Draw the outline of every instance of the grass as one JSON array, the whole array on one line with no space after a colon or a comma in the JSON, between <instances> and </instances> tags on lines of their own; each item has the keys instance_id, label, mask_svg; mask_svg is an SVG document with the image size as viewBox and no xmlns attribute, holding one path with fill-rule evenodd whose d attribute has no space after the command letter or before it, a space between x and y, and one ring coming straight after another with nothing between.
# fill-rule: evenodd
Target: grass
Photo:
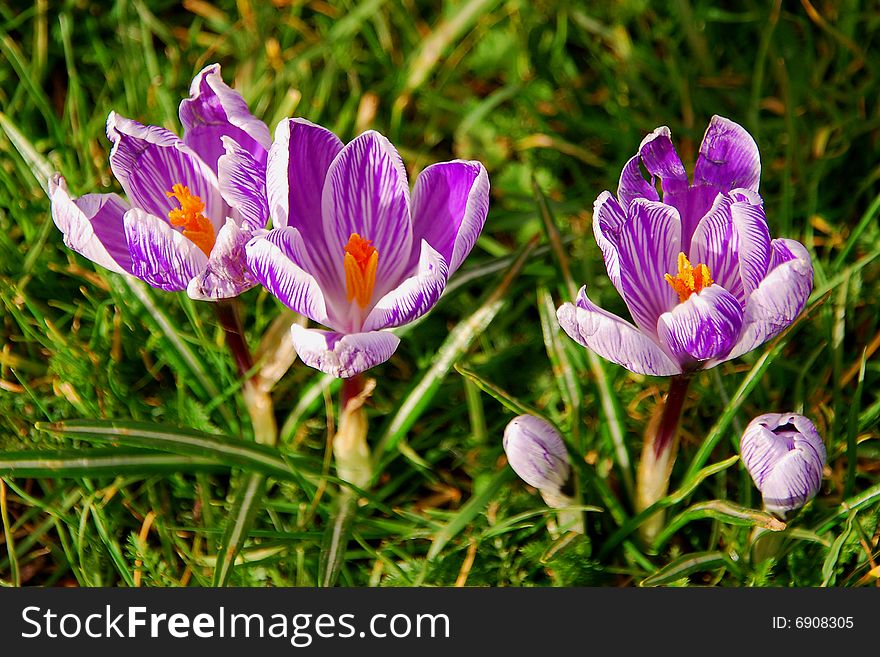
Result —
<instances>
[{"instance_id":1,"label":"grass","mask_svg":"<svg viewBox=\"0 0 880 657\"><path fill-rule=\"evenodd\" d=\"M877 586L880 504L878 259L880 252L880 61L870 55L880 32L871 2L741 3L736 11L697 1L579 3L478 0L438 3L395 0L316 2L113 2L108 9L84 2L37 2L22 7L0 6L0 475L0 582L7 585L210 586L233 532L226 518L243 518L242 551L223 578L236 585L507 585ZM370 373L380 382L370 402L370 440L380 475L341 519L339 487L326 458L328 423L338 384L296 362L271 392L282 437L276 449L252 444L237 375L211 307L110 274L67 250L51 220L44 188L47 173L61 170L75 194L119 189L108 168L103 125L109 110L177 131L176 107L195 71L214 61L270 127L291 114L324 124L346 140L372 126L398 145L411 176L432 162L459 157L484 161L492 183L492 205L483 235L441 302L424 320L402 331L396 356ZM552 309L572 296L557 268L566 257L575 284L589 283L592 299L623 315L626 309L607 279L590 227L591 203L603 189L615 189L621 166L655 126L669 124L686 165L692 166L706 123L716 112L744 124L760 144L763 168L761 186L772 234L802 240L813 256L816 286L806 313L780 340L695 377L685 406L682 442L666 499L667 530L656 547L640 545L631 487L644 427L668 384L592 358L558 330ZM748 558L760 496L735 456L740 431L755 414L791 410L813 418L826 442L829 461L820 495L790 520L781 546L765 561ZM585 535L557 535L554 516L504 463L501 435L515 408L534 408L564 428L588 511ZM283 309L265 290L253 289L241 297L248 340L254 347ZM337 528L344 540L327 547Z\"/></svg>"}]
</instances>

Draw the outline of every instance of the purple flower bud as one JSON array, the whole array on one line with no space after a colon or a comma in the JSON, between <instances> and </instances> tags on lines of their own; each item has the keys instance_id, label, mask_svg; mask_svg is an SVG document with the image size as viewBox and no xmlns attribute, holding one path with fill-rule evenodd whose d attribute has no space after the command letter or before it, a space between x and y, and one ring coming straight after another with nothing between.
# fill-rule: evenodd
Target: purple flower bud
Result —
<instances>
[{"instance_id":1,"label":"purple flower bud","mask_svg":"<svg viewBox=\"0 0 880 657\"><path fill-rule=\"evenodd\" d=\"M554 427L540 418L530 415L520 415L512 420L507 426L504 433L503 444L510 465L520 478L530 485L539 489L550 506L564 506L566 497L561 492L568 482L571 471L568 453L561 437Z\"/></svg>"},{"instance_id":2,"label":"purple flower bud","mask_svg":"<svg viewBox=\"0 0 880 657\"><path fill-rule=\"evenodd\" d=\"M825 446L813 423L806 417L792 413L779 414L765 414L757 417L750 422L741 439L740 450L743 463L763 496L765 508L769 511L782 515L789 511L799 508L815 496L821 485L822 473L826 460Z\"/></svg>"}]
</instances>

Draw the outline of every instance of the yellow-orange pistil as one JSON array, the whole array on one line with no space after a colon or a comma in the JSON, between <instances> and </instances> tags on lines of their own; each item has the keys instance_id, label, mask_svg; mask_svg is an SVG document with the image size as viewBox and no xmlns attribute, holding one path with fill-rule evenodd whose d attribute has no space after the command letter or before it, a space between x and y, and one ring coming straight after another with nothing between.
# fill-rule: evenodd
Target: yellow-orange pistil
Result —
<instances>
[{"instance_id":1,"label":"yellow-orange pistil","mask_svg":"<svg viewBox=\"0 0 880 657\"><path fill-rule=\"evenodd\" d=\"M676 275L666 274L665 280L679 296L680 302L684 302L694 293L698 293L703 289L713 284L709 269L705 264L699 264L694 268L685 254L680 252L677 260L678 271Z\"/></svg>"},{"instance_id":2,"label":"yellow-orange pistil","mask_svg":"<svg viewBox=\"0 0 880 657\"><path fill-rule=\"evenodd\" d=\"M187 186L179 183L172 186L172 191L166 192L167 197L176 199L181 206L169 212L168 217L171 225L183 227L182 234L197 245L209 257L216 238L212 223L203 213L206 204L197 196L192 194Z\"/></svg>"},{"instance_id":3,"label":"yellow-orange pistil","mask_svg":"<svg viewBox=\"0 0 880 657\"><path fill-rule=\"evenodd\" d=\"M378 252L372 245L371 240L366 240L356 233L352 233L344 249L344 266L346 277L346 285L348 302L356 299L361 308L365 308L369 303L373 293L375 282L378 260Z\"/></svg>"}]
</instances>

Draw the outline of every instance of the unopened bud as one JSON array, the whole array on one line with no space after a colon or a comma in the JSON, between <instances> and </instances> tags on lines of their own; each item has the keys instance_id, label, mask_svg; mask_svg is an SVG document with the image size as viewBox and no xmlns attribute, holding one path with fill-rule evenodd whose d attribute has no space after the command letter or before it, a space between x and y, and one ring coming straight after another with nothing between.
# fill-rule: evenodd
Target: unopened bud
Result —
<instances>
[{"instance_id":1,"label":"unopened bud","mask_svg":"<svg viewBox=\"0 0 880 657\"><path fill-rule=\"evenodd\" d=\"M562 438L554 427L540 418L530 415L521 415L512 420L507 426L504 433L503 444L510 466L523 481L539 490L548 505L555 508L571 505L572 500L568 492L571 469L568 453Z\"/></svg>"},{"instance_id":2,"label":"unopened bud","mask_svg":"<svg viewBox=\"0 0 880 657\"><path fill-rule=\"evenodd\" d=\"M802 415L786 413L761 415L750 422L741 438L740 449L742 461L763 496L765 508L769 511L781 515L801 507L816 495L821 485L822 473L826 460L825 446L813 423Z\"/></svg>"}]
</instances>

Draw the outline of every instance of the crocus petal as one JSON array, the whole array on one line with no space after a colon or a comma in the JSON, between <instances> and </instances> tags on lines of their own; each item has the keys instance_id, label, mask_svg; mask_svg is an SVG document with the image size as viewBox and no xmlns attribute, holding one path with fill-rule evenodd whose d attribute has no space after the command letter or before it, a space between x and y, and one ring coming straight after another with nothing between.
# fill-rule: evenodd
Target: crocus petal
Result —
<instances>
[{"instance_id":1,"label":"crocus petal","mask_svg":"<svg viewBox=\"0 0 880 657\"><path fill-rule=\"evenodd\" d=\"M595 239L602 252L608 275L620 295L623 297L624 293L621 287L621 280L619 260L616 246L605 236L606 232L613 235L618 234L627 220L626 214L616 198L608 191L603 191L594 203L592 227Z\"/></svg>"},{"instance_id":2,"label":"crocus petal","mask_svg":"<svg viewBox=\"0 0 880 657\"><path fill-rule=\"evenodd\" d=\"M417 178L412 195L413 232L416 239L425 239L449 264L449 277L455 272L473 247L485 223L489 204L489 179L484 167L480 162L456 160L428 166Z\"/></svg>"},{"instance_id":3,"label":"crocus petal","mask_svg":"<svg viewBox=\"0 0 880 657\"><path fill-rule=\"evenodd\" d=\"M676 305L678 301L677 296L664 277L668 273L677 271L676 266L677 256L680 251L680 223L677 211L670 206L640 198L634 200L629 209L629 217L626 223L604 231L605 238L616 248L620 273L620 289L636 324L649 335L656 335L657 320L660 315Z\"/></svg>"},{"instance_id":4,"label":"crocus petal","mask_svg":"<svg viewBox=\"0 0 880 657\"><path fill-rule=\"evenodd\" d=\"M692 369L697 363L722 356L728 353L739 337L743 321L743 311L736 298L719 285L713 285L691 296L672 310L661 315L658 322L658 337L685 369Z\"/></svg>"},{"instance_id":5,"label":"crocus petal","mask_svg":"<svg viewBox=\"0 0 880 657\"><path fill-rule=\"evenodd\" d=\"M191 83L190 98L182 100L179 109L180 120L184 128L184 142L197 153L213 170L217 171L217 160L226 152L220 138L227 136L233 138L258 161L265 164L267 152L272 140L266 124L252 116L242 96L223 82L219 64L212 64L200 71Z\"/></svg>"},{"instance_id":6,"label":"crocus petal","mask_svg":"<svg viewBox=\"0 0 880 657\"><path fill-rule=\"evenodd\" d=\"M205 214L212 222L215 232L219 231L225 222L228 208L220 193L216 174L196 153L171 132L157 126L146 126L111 112L107 122L107 134L113 145L110 156L111 169L125 191L132 205L140 208L157 217L166 218L171 210L179 207L177 200L166 196L175 184L183 184L206 204Z\"/></svg>"},{"instance_id":7,"label":"crocus petal","mask_svg":"<svg viewBox=\"0 0 880 657\"><path fill-rule=\"evenodd\" d=\"M116 194L88 194L76 199L70 197L65 179L56 173L49 179L49 192L53 221L63 235L64 242L67 247L100 265L117 273L131 273L131 260L124 232L123 215L128 209L128 204Z\"/></svg>"},{"instance_id":8,"label":"crocus petal","mask_svg":"<svg viewBox=\"0 0 880 657\"><path fill-rule=\"evenodd\" d=\"M257 284L246 263L245 246L254 232L246 225L229 218L224 226L218 234L206 266L199 274L189 282L187 293L191 298L199 300L214 300L234 297Z\"/></svg>"},{"instance_id":9,"label":"crocus petal","mask_svg":"<svg viewBox=\"0 0 880 657\"><path fill-rule=\"evenodd\" d=\"M203 270L207 264L208 259L199 247L172 227L169 223L138 208L133 208L124 214L124 227L132 262L132 274L143 280L154 287L168 291L178 291L187 289L189 282Z\"/></svg>"},{"instance_id":10,"label":"crocus petal","mask_svg":"<svg viewBox=\"0 0 880 657\"><path fill-rule=\"evenodd\" d=\"M736 296L743 307L751 294L765 277L770 263L771 249L770 236L760 196L747 190L735 190L728 195L719 194L712 208L701 221L694 234L690 253L692 262L707 265L714 281Z\"/></svg>"},{"instance_id":11,"label":"crocus petal","mask_svg":"<svg viewBox=\"0 0 880 657\"><path fill-rule=\"evenodd\" d=\"M218 161L218 176L221 194L230 207L237 211L243 222L252 230L264 228L267 222L269 214L266 193L266 167L253 157L251 153L231 138L224 136L222 142L225 148L225 153Z\"/></svg>"},{"instance_id":12,"label":"crocus petal","mask_svg":"<svg viewBox=\"0 0 880 657\"><path fill-rule=\"evenodd\" d=\"M400 326L413 321L427 312L435 305L445 288L448 276L447 264L441 255L426 241L422 240L420 258L416 274L408 278L378 301L365 320L363 330L369 331Z\"/></svg>"},{"instance_id":13,"label":"crocus petal","mask_svg":"<svg viewBox=\"0 0 880 657\"><path fill-rule=\"evenodd\" d=\"M266 173L269 208L274 228L290 226L298 229L308 249L308 263L302 263L321 284L329 301L339 306L346 301L344 282L345 278L339 266L345 255L341 244L329 249L326 242L322 204L322 195L329 167L344 146L331 131L301 118L281 120L275 131L275 140L270 150Z\"/></svg>"},{"instance_id":14,"label":"crocus petal","mask_svg":"<svg viewBox=\"0 0 880 657\"><path fill-rule=\"evenodd\" d=\"M563 304L557 311L558 321L565 332L573 339L609 361L616 363L636 373L660 376L666 376L681 373L682 369L650 337L628 322L598 307L589 300L586 294L586 288L582 286L575 305L570 303Z\"/></svg>"},{"instance_id":15,"label":"crocus petal","mask_svg":"<svg viewBox=\"0 0 880 657\"><path fill-rule=\"evenodd\" d=\"M362 333L345 334L314 329L307 329L295 323L292 327L292 340L298 356L307 365L338 378L349 378L389 359L399 345L400 339L392 333L385 331L374 331Z\"/></svg>"},{"instance_id":16,"label":"crocus petal","mask_svg":"<svg viewBox=\"0 0 880 657\"><path fill-rule=\"evenodd\" d=\"M716 115L712 117L703 139L695 167L694 186L708 185L719 191L726 191L738 188L745 188L758 193L761 168L759 151L753 138L744 128L730 120Z\"/></svg>"},{"instance_id":17,"label":"crocus petal","mask_svg":"<svg viewBox=\"0 0 880 657\"><path fill-rule=\"evenodd\" d=\"M339 280L344 281L343 256L344 248L354 232L370 242L379 253L374 298L379 298L398 285L411 262L412 226L410 211L410 198L406 172L398 152L385 137L374 131L367 131L348 143L331 164L324 187L322 202L327 251L340 254L336 262Z\"/></svg>"},{"instance_id":18,"label":"crocus petal","mask_svg":"<svg viewBox=\"0 0 880 657\"><path fill-rule=\"evenodd\" d=\"M756 348L788 327L803 309L812 290L813 270L809 253L799 242L787 239L776 239L771 242L773 253L770 266L775 265L749 298L745 310L741 338L724 360L735 358Z\"/></svg>"},{"instance_id":19,"label":"crocus petal","mask_svg":"<svg viewBox=\"0 0 880 657\"><path fill-rule=\"evenodd\" d=\"M246 245L246 254L247 264L255 278L275 296L291 309L315 321L326 325L328 321L327 310L324 295L317 281L298 264L303 247L302 240L298 230L292 227L277 228L255 237Z\"/></svg>"},{"instance_id":20,"label":"crocus petal","mask_svg":"<svg viewBox=\"0 0 880 657\"><path fill-rule=\"evenodd\" d=\"M663 126L656 129L644 138L640 145L638 153L626 163L621 173L618 190L618 197L623 207L627 209L634 199L639 198L655 201L660 200L655 185L655 179L659 177L664 195L664 202L668 202L665 196L682 192L688 188L688 176L671 140L669 127ZM651 177L650 181L645 180L641 170L640 164L644 165Z\"/></svg>"}]
</instances>

